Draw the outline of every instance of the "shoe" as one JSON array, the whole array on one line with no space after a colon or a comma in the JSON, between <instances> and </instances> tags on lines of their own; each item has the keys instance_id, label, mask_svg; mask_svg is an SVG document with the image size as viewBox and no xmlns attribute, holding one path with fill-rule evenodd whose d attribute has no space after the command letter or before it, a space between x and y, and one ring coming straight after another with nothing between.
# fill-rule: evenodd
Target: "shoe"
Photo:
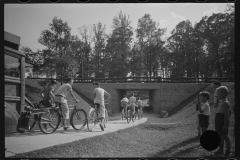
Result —
<instances>
[{"instance_id":1,"label":"shoe","mask_svg":"<svg viewBox=\"0 0 240 160\"><path fill-rule=\"evenodd\" d=\"M66 131L68 131L66 130L70 127L67 126L62 128Z\"/></svg>"},{"instance_id":2,"label":"shoe","mask_svg":"<svg viewBox=\"0 0 240 160\"><path fill-rule=\"evenodd\" d=\"M102 124L100 124L100 127L103 132L104 130L104 128Z\"/></svg>"}]
</instances>

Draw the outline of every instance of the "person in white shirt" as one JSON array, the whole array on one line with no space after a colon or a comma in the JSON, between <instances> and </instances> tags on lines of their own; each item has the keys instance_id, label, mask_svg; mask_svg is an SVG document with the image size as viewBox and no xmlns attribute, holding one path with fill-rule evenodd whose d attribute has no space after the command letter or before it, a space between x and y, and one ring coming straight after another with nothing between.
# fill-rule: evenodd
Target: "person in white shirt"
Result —
<instances>
[{"instance_id":1,"label":"person in white shirt","mask_svg":"<svg viewBox=\"0 0 240 160\"><path fill-rule=\"evenodd\" d=\"M70 93L72 97L73 97L76 102L80 101L76 99L73 93L72 89L72 85L74 80L71 78L67 78L67 83L60 86L56 92L55 93L55 102L57 102L61 103L63 115L63 118L64 130L67 130L68 126L67 125L67 119L69 119L69 109L68 104L66 98L67 94Z\"/></svg>"},{"instance_id":2,"label":"person in white shirt","mask_svg":"<svg viewBox=\"0 0 240 160\"><path fill-rule=\"evenodd\" d=\"M204 132L208 130L207 129L209 125L209 118L211 114L210 110L210 106L208 102L208 101L210 97L210 93L206 91L202 91L204 92L200 92L199 95L200 104L198 106L198 111L199 125L198 123L199 136L204 133Z\"/></svg>"},{"instance_id":3,"label":"person in white shirt","mask_svg":"<svg viewBox=\"0 0 240 160\"><path fill-rule=\"evenodd\" d=\"M136 103L138 107L140 115L142 116L140 117L143 117L143 113L142 108L143 108L143 104L142 99L141 101L139 96L138 99Z\"/></svg>"},{"instance_id":4,"label":"person in white shirt","mask_svg":"<svg viewBox=\"0 0 240 160\"><path fill-rule=\"evenodd\" d=\"M104 90L105 89L100 88L100 84L96 82L94 83L93 84L94 88L95 86L94 93L94 105L97 105L97 108L99 112L97 113L99 113L98 118L99 116L101 130L104 131L104 128L102 124L105 117L105 110L104 95L107 95L109 99L111 97L109 93Z\"/></svg>"},{"instance_id":5,"label":"person in white shirt","mask_svg":"<svg viewBox=\"0 0 240 160\"><path fill-rule=\"evenodd\" d=\"M134 93L132 93L130 98L129 99L129 105L128 110L129 108L132 112L134 116L135 113L136 99L134 96Z\"/></svg>"},{"instance_id":6,"label":"person in white shirt","mask_svg":"<svg viewBox=\"0 0 240 160\"><path fill-rule=\"evenodd\" d=\"M121 102L121 106L123 109L122 110L122 114L123 112L126 117L127 105L127 104L129 101L126 95L124 95L124 98L119 102Z\"/></svg>"}]
</instances>

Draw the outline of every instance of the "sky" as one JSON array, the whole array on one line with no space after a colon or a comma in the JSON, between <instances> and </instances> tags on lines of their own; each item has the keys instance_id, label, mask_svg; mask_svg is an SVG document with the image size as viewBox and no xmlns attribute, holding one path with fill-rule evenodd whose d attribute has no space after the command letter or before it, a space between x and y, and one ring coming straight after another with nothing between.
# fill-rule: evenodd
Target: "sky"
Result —
<instances>
[{"instance_id":1,"label":"sky","mask_svg":"<svg viewBox=\"0 0 240 160\"><path fill-rule=\"evenodd\" d=\"M150 14L152 19L156 22L159 23L161 28L167 27L165 38L169 36L171 32L178 23L184 20L189 20L193 24L200 21L204 15L210 16L213 13L224 12L227 3L157 3L139 4L135 3L103 4L97 3L93 4L89 3L81 4L74 4L4 4L4 31L6 31L21 37L20 42L20 46L29 47L33 52L46 48L38 42L41 32L46 29L50 29L49 25L55 16L64 22L66 21L71 29L71 34L80 37L78 28L83 26L90 27L99 22L106 26L105 33L109 34L112 30L111 25L112 27L113 18L121 11L128 16L129 14L129 19L134 30L136 30L138 20L146 14Z\"/></svg>"}]
</instances>

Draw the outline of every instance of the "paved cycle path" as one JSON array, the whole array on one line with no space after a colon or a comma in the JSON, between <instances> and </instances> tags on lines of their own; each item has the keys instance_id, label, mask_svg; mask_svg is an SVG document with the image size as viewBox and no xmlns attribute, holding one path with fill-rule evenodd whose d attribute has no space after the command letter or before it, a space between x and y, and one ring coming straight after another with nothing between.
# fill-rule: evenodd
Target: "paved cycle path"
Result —
<instances>
[{"instance_id":1,"label":"paved cycle path","mask_svg":"<svg viewBox=\"0 0 240 160\"><path fill-rule=\"evenodd\" d=\"M130 121L129 125L126 120L117 120L109 121L107 127L104 131L101 131L101 130L98 124L93 131L94 132L89 132L86 125L83 129L79 131L75 130L71 127L66 131L65 131L61 128L59 129L55 132L51 134L45 134L38 130L23 133L5 134L5 148L8 150L5 150L5 157L13 156L13 155L17 154L45 148L53 146L71 142L83 139L105 134L108 133L113 132L130 127L143 123L147 121L147 118L143 118L139 120L135 120L135 122ZM115 117L109 117L110 119ZM117 117L120 118L120 116Z\"/></svg>"}]
</instances>

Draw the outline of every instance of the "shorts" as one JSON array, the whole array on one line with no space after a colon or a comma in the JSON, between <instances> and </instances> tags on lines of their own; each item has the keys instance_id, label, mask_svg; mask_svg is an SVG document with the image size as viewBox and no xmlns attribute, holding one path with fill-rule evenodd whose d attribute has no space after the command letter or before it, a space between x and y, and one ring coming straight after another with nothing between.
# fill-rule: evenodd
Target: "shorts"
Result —
<instances>
[{"instance_id":1,"label":"shorts","mask_svg":"<svg viewBox=\"0 0 240 160\"><path fill-rule=\"evenodd\" d=\"M64 120L65 119L69 119L69 108L67 103L67 99L66 101L65 97L56 96L55 98L55 102L57 102L61 103L61 108Z\"/></svg>"},{"instance_id":2,"label":"shorts","mask_svg":"<svg viewBox=\"0 0 240 160\"><path fill-rule=\"evenodd\" d=\"M224 134L227 135L228 134L229 120L227 125L227 129L228 130L224 131L222 129L224 125L224 113L216 113L215 120L215 131L220 134Z\"/></svg>"},{"instance_id":3,"label":"shorts","mask_svg":"<svg viewBox=\"0 0 240 160\"><path fill-rule=\"evenodd\" d=\"M135 104L130 104L128 107L128 111L129 109L133 112L135 112Z\"/></svg>"},{"instance_id":4,"label":"shorts","mask_svg":"<svg viewBox=\"0 0 240 160\"><path fill-rule=\"evenodd\" d=\"M94 105L97 105L97 109L99 114L98 115L99 118L105 118L105 107L101 105L98 103L94 103Z\"/></svg>"},{"instance_id":5,"label":"shorts","mask_svg":"<svg viewBox=\"0 0 240 160\"><path fill-rule=\"evenodd\" d=\"M199 121L199 125L200 127L204 127L208 128L209 122L209 116L201 114L198 114Z\"/></svg>"}]
</instances>

